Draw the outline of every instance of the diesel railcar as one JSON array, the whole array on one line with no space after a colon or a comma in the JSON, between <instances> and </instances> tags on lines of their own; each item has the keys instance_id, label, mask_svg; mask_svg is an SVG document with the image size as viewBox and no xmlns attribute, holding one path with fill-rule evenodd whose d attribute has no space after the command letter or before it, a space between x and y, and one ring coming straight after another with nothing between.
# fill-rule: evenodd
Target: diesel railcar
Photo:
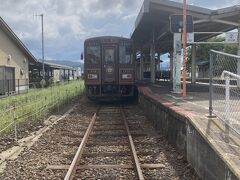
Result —
<instances>
[{"instance_id":1,"label":"diesel railcar","mask_svg":"<svg viewBox=\"0 0 240 180\"><path fill-rule=\"evenodd\" d=\"M85 40L84 45L84 69L85 81L86 93L89 99L93 99L104 100L117 98L132 97L134 96L134 75L133 52L133 44L131 39L120 37L104 36L106 37L98 37L92 38Z\"/></svg>"}]
</instances>

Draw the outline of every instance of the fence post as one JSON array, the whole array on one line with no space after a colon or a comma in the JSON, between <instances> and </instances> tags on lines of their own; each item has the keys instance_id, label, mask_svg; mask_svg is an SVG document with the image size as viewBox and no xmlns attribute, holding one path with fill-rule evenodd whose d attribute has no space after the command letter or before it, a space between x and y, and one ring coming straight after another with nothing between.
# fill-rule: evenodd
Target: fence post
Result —
<instances>
[{"instance_id":1,"label":"fence post","mask_svg":"<svg viewBox=\"0 0 240 180\"><path fill-rule=\"evenodd\" d=\"M27 87L27 92L28 92L30 87L29 80L30 79L26 79Z\"/></svg>"},{"instance_id":2,"label":"fence post","mask_svg":"<svg viewBox=\"0 0 240 180\"><path fill-rule=\"evenodd\" d=\"M53 103L53 89L51 83L50 85L51 92L50 99L50 105L51 103L50 107L52 107Z\"/></svg>"},{"instance_id":3,"label":"fence post","mask_svg":"<svg viewBox=\"0 0 240 180\"><path fill-rule=\"evenodd\" d=\"M209 117L212 117L213 107L212 108L213 94L213 52L210 51L210 64L209 79Z\"/></svg>"},{"instance_id":4,"label":"fence post","mask_svg":"<svg viewBox=\"0 0 240 180\"><path fill-rule=\"evenodd\" d=\"M67 106L69 104L68 97L68 90L66 88L66 98Z\"/></svg>"},{"instance_id":5,"label":"fence post","mask_svg":"<svg viewBox=\"0 0 240 180\"><path fill-rule=\"evenodd\" d=\"M43 110L44 104L42 98L40 100L41 103L40 108L40 118L42 118L44 123L44 116Z\"/></svg>"},{"instance_id":6,"label":"fence post","mask_svg":"<svg viewBox=\"0 0 240 180\"><path fill-rule=\"evenodd\" d=\"M45 99L44 112L44 121L45 121L47 113L47 97L45 95L44 101Z\"/></svg>"},{"instance_id":7,"label":"fence post","mask_svg":"<svg viewBox=\"0 0 240 180\"><path fill-rule=\"evenodd\" d=\"M59 112L59 108L60 104L59 93L57 93L57 102L58 114Z\"/></svg>"},{"instance_id":8,"label":"fence post","mask_svg":"<svg viewBox=\"0 0 240 180\"><path fill-rule=\"evenodd\" d=\"M9 81L11 80L7 80L8 90L8 97L10 93L9 90L10 92L10 88L9 85L10 87L10 82Z\"/></svg>"},{"instance_id":9,"label":"fence post","mask_svg":"<svg viewBox=\"0 0 240 180\"><path fill-rule=\"evenodd\" d=\"M19 85L20 81L18 78L18 94L20 94L20 83Z\"/></svg>"},{"instance_id":10,"label":"fence post","mask_svg":"<svg viewBox=\"0 0 240 180\"><path fill-rule=\"evenodd\" d=\"M79 101L81 96L82 90L82 86L80 81L79 85L80 83L80 85L79 89L80 87L79 92Z\"/></svg>"},{"instance_id":11,"label":"fence post","mask_svg":"<svg viewBox=\"0 0 240 180\"><path fill-rule=\"evenodd\" d=\"M77 86L75 86L75 94L74 99L77 99L78 93Z\"/></svg>"},{"instance_id":12,"label":"fence post","mask_svg":"<svg viewBox=\"0 0 240 180\"><path fill-rule=\"evenodd\" d=\"M34 102L35 105L35 111L34 112L35 116L35 120L37 120L37 93L35 89L34 94L35 101L34 99L35 103Z\"/></svg>"},{"instance_id":13,"label":"fence post","mask_svg":"<svg viewBox=\"0 0 240 180\"><path fill-rule=\"evenodd\" d=\"M225 81L225 118L224 116L225 120L225 133L226 133L225 137L227 142L229 142L229 134L230 120L229 122L230 118L230 100L229 102L230 98L230 77L228 76L226 76Z\"/></svg>"},{"instance_id":14,"label":"fence post","mask_svg":"<svg viewBox=\"0 0 240 180\"><path fill-rule=\"evenodd\" d=\"M226 87L225 92L225 120L227 124L228 124L232 123L230 121L230 77L228 76L226 76L225 81L225 89Z\"/></svg>"},{"instance_id":15,"label":"fence post","mask_svg":"<svg viewBox=\"0 0 240 180\"><path fill-rule=\"evenodd\" d=\"M16 116L15 112L16 110L16 100L13 100L13 114L14 126L14 130L15 140L17 143L17 129Z\"/></svg>"}]
</instances>

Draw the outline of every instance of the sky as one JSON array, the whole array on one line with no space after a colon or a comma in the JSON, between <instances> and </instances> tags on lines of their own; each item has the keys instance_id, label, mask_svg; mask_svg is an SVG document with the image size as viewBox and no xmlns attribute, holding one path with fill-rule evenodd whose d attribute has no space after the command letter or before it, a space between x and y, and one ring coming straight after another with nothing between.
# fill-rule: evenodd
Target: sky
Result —
<instances>
[{"instance_id":1,"label":"sky","mask_svg":"<svg viewBox=\"0 0 240 180\"><path fill-rule=\"evenodd\" d=\"M105 35L111 35L129 37L134 28L134 23L144 0L0 0L0 15L17 35L37 59L41 59L41 18L35 15L44 13L44 29L45 51L45 59L52 60L70 60L75 61L80 59L80 55L83 50L83 43L86 38ZM240 5L240 0L191 0L187 0L188 4L214 9L232 6L238 4ZM178 2L183 2L180 0L174 0Z\"/></svg>"}]
</instances>

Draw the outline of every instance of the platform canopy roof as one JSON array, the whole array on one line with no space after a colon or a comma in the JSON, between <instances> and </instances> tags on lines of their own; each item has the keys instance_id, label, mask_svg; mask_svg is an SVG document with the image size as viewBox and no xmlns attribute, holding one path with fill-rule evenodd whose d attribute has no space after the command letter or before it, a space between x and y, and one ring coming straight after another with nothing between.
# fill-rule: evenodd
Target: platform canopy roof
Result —
<instances>
[{"instance_id":1,"label":"platform canopy roof","mask_svg":"<svg viewBox=\"0 0 240 180\"><path fill-rule=\"evenodd\" d=\"M77 70L73 67L72 67L60 64L52 63L48 61L45 61L44 63L45 69L50 69L48 68L55 69L70 70ZM43 60L37 60L37 63L36 63L32 65L31 63L30 67L34 69L35 68L42 69L42 63L41 61Z\"/></svg>"},{"instance_id":2,"label":"platform canopy roof","mask_svg":"<svg viewBox=\"0 0 240 180\"><path fill-rule=\"evenodd\" d=\"M150 45L154 40L156 51L161 53L165 53L170 52L173 48L173 35L170 31L170 23L169 19L170 15L177 14L182 14L182 3L175 2L167 0L144 0L142 7L138 15L135 23L135 27L131 37L133 39L137 49L149 50ZM194 28L194 32L227 32L236 28L240 23L240 6L235 6L214 10L209 9L190 5L187 5L187 14L192 15L193 17ZM217 34L195 34L195 41L203 41L207 39L216 35Z\"/></svg>"}]
</instances>

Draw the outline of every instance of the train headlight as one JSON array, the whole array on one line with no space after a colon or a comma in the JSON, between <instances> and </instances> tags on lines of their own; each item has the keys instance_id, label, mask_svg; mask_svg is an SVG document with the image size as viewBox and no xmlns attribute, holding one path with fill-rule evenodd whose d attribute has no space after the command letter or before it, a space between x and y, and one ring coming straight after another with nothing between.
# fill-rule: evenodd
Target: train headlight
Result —
<instances>
[{"instance_id":1,"label":"train headlight","mask_svg":"<svg viewBox=\"0 0 240 180\"><path fill-rule=\"evenodd\" d=\"M122 74L122 79L132 79L132 74Z\"/></svg>"},{"instance_id":2,"label":"train headlight","mask_svg":"<svg viewBox=\"0 0 240 180\"><path fill-rule=\"evenodd\" d=\"M88 74L88 79L98 79L98 74Z\"/></svg>"}]
</instances>

